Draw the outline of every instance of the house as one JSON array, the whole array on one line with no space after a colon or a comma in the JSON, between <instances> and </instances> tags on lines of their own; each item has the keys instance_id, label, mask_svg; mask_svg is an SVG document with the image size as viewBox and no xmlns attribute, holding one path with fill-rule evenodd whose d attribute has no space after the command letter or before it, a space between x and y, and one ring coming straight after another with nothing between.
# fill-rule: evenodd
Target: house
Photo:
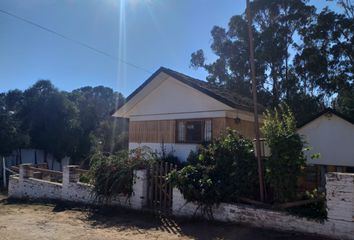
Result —
<instances>
[{"instance_id":1,"label":"house","mask_svg":"<svg viewBox=\"0 0 354 240\"><path fill-rule=\"evenodd\" d=\"M129 149L133 149L141 146L147 146L160 153L163 147L166 151L170 151L181 160L186 160L191 150L195 151L198 145L202 143L209 142L220 134L226 127L230 127L238 131L246 137L254 139L254 126L253 103L251 99L240 96L228 90L214 86L204 81L198 80L167 68L161 67L126 99L126 103L115 111L114 117L129 118Z\"/></svg>"},{"instance_id":2,"label":"house","mask_svg":"<svg viewBox=\"0 0 354 240\"><path fill-rule=\"evenodd\" d=\"M324 185L324 175L328 172L347 172L354 173L354 122L333 109L328 108L318 114L299 126L298 131L299 134L303 135L305 141L311 149L306 153L307 157L307 162L313 169L309 168L312 173L308 174L307 180L310 181L316 182L321 185ZM316 153L320 153L320 157L316 159L311 159L311 156Z\"/></svg>"}]
</instances>

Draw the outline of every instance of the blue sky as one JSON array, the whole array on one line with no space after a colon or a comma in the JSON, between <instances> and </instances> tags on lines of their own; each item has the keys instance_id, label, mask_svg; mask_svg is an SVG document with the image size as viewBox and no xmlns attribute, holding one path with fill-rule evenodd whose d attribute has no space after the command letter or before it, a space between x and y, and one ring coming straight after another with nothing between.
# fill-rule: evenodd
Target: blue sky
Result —
<instances>
[{"instance_id":1,"label":"blue sky","mask_svg":"<svg viewBox=\"0 0 354 240\"><path fill-rule=\"evenodd\" d=\"M139 69L88 49L71 41L66 40L48 32L4 14L0 13L0 92L17 88L22 90L28 87L40 79L48 79L61 90L70 90L84 86L91 86L104 85L122 93L127 96L161 66L168 67L200 79L205 79L207 72L189 68L190 54L196 50L201 48L206 51L207 60L212 61L214 57L210 50L211 39L210 30L215 25L226 27L231 16L242 13L245 8L245 0L25 0L0 0L0 10L4 10L53 30L70 38L84 43L108 54L124 60L146 70ZM324 0L312 0L320 9L328 3Z\"/></svg>"}]
</instances>

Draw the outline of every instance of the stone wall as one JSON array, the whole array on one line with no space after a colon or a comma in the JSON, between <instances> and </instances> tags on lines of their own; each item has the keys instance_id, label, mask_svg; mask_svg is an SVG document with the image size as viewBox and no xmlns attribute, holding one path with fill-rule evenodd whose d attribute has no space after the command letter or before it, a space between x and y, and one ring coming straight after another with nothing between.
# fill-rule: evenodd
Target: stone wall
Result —
<instances>
[{"instance_id":1,"label":"stone wall","mask_svg":"<svg viewBox=\"0 0 354 240\"><path fill-rule=\"evenodd\" d=\"M301 232L321 235L345 239L354 239L354 174L328 173L326 177L327 181L326 187L327 191L328 220L323 222L312 221L304 218L293 216L283 212L257 208L248 205L236 204L229 204L223 203L218 206L213 208L213 216L216 220L228 222L244 223L253 226L280 230ZM178 189L173 189L173 214L180 216L202 216L201 210L197 210L198 205L195 203L188 203Z\"/></svg>"},{"instance_id":2,"label":"stone wall","mask_svg":"<svg viewBox=\"0 0 354 240\"><path fill-rule=\"evenodd\" d=\"M57 183L30 177L30 172L29 170L30 164L22 164L20 167L20 171L19 175L12 175L9 180L8 197L13 198L40 199L47 199L67 201L89 204L96 204L98 203L92 193L92 186L90 185L79 182L79 177L78 166L69 165L64 167L63 174L63 179L62 183ZM141 209L146 205L147 197L147 170L137 170L139 171L134 171L135 179L133 186L133 195L129 198L123 195L116 197L106 204L125 206L137 209Z\"/></svg>"}]
</instances>

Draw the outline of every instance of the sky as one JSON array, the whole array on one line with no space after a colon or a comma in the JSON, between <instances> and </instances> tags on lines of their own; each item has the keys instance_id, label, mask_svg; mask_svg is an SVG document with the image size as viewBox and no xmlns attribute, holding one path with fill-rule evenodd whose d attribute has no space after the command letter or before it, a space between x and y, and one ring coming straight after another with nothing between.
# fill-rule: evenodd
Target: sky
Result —
<instances>
[{"instance_id":1,"label":"sky","mask_svg":"<svg viewBox=\"0 0 354 240\"><path fill-rule=\"evenodd\" d=\"M212 61L216 58L210 50L211 40L210 31L214 25L226 27L231 16L243 13L245 9L245 0L25 0L0 0L0 93L13 89L26 89L40 79L48 79L61 90L69 91L85 86L96 86L101 85L113 88L127 96L161 66L167 67L172 69L200 79L206 79L207 73L201 69L196 70L189 67L191 53L199 49L204 49L208 61ZM64 38L1 12L1 10L56 32ZM311 0L320 9L329 3L323 0Z\"/></svg>"}]
</instances>

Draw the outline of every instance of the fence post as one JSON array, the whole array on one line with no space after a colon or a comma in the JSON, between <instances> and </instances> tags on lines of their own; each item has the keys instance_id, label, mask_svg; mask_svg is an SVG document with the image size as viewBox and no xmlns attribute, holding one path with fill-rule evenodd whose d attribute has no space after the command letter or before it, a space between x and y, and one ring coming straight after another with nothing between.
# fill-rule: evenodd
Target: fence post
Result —
<instances>
[{"instance_id":1,"label":"fence post","mask_svg":"<svg viewBox=\"0 0 354 240\"><path fill-rule=\"evenodd\" d=\"M133 186L133 194L131 198L131 203L133 208L138 209L140 209L147 205L148 181L147 170L135 170L134 172L135 180Z\"/></svg>"},{"instance_id":2,"label":"fence post","mask_svg":"<svg viewBox=\"0 0 354 240\"><path fill-rule=\"evenodd\" d=\"M64 166L63 173L63 179L62 184L63 182L63 187L70 184L71 183L77 183L79 181L80 173L76 170L80 168L79 167L78 165L66 165L68 166Z\"/></svg>"},{"instance_id":3,"label":"fence post","mask_svg":"<svg viewBox=\"0 0 354 240\"><path fill-rule=\"evenodd\" d=\"M75 199L73 199L73 192L75 196L75 188L74 184L78 184L80 173L76 170L79 169L79 166L75 165L66 165L68 166L64 166L63 170L62 189L62 193L61 197L63 200L67 200L71 201Z\"/></svg>"},{"instance_id":4,"label":"fence post","mask_svg":"<svg viewBox=\"0 0 354 240\"><path fill-rule=\"evenodd\" d=\"M26 178L29 178L31 176L31 172L30 167L33 165L28 163L26 164L21 164L19 170L19 177L20 181L22 181Z\"/></svg>"}]
</instances>

